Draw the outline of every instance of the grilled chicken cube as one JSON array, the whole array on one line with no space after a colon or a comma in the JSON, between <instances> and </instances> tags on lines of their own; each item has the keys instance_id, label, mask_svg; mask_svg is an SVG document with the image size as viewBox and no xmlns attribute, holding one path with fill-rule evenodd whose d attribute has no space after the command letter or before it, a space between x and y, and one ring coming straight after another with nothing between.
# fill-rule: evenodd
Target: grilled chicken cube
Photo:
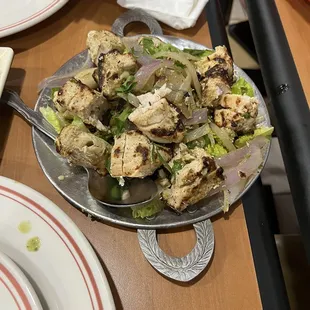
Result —
<instances>
[{"instance_id":1,"label":"grilled chicken cube","mask_svg":"<svg viewBox=\"0 0 310 310\"><path fill-rule=\"evenodd\" d=\"M120 38L111 32L109 31L104 30L98 31L93 30L88 33L86 44L89 50L90 55L93 62L97 65L98 65L98 58L101 53L105 54L113 50L117 50L121 52L125 51L125 47L122 42Z\"/></svg>"},{"instance_id":2,"label":"grilled chicken cube","mask_svg":"<svg viewBox=\"0 0 310 310\"><path fill-rule=\"evenodd\" d=\"M231 58L228 53L227 48L224 46L218 46L215 48L215 52L208 56L203 57L195 63L196 69L198 73L202 76L205 76L207 72L208 71L212 68L216 66L220 66L223 70L227 71L228 76L232 78L233 74L233 62Z\"/></svg>"},{"instance_id":3,"label":"grilled chicken cube","mask_svg":"<svg viewBox=\"0 0 310 310\"><path fill-rule=\"evenodd\" d=\"M213 158L203 149L197 147L189 151L184 145L183 150L180 152L171 160L169 164L172 169L176 163L179 168L172 179L172 184L170 188L164 190L162 194L163 200L172 208L178 211L183 211L188 206L196 203L207 196L210 191L217 188L223 181L223 170L221 167L217 166Z\"/></svg>"},{"instance_id":4,"label":"grilled chicken cube","mask_svg":"<svg viewBox=\"0 0 310 310\"><path fill-rule=\"evenodd\" d=\"M177 143L181 142L184 137L184 127L180 118L180 114L176 107L168 102L165 98L163 98L155 102L146 103L141 105L132 112L129 116L129 120L135 124L139 130L153 141L160 143Z\"/></svg>"},{"instance_id":5,"label":"grilled chicken cube","mask_svg":"<svg viewBox=\"0 0 310 310\"><path fill-rule=\"evenodd\" d=\"M135 59L133 55L129 54L120 54L118 51L114 50L106 54L101 54L98 59L98 68L96 73L99 87L103 95L109 99L113 99L116 95L116 89L120 87L125 80L126 80L128 76L134 74L137 70L137 64Z\"/></svg>"},{"instance_id":6,"label":"grilled chicken cube","mask_svg":"<svg viewBox=\"0 0 310 310\"><path fill-rule=\"evenodd\" d=\"M237 133L247 133L253 131L255 128L256 122L256 118L258 114L258 102L256 98L252 98L247 96L236 95L232 94L229 94L222 97L220 101L220 107L214 111L214 120L216 124L220 127L224 127L233 130Z\"/></svg>"},{"instance_id":7,"label":"grilled chicken cube","mask_svg":"<svg viewBox=\"0 0 310 310\"><path fill-rule=\"evenodd\" d=\"M162 164L159 158L158 151L163 159L168 162L172 158L170 149L155 147L148 138L141 133L136 131L129 131L124 133L119 137L115 139L115 143L111 152L111 165L110 169L112 177L123 177L142 178L149 175L152 175Z\"/></svg>"},{"instance_id":8,"label":"grilled chicken cube","mask_svg":"<svg viewBox=\"0 0 310 310\"><path fill-rule=\"evenodd\" d=\"M209 56L204 57L200 60L195 63L197 71L201 77L202 95L201 105L205 107L217 107L220 97L225 94L230 93L230 86L233 80L233 63L231 58L228 54L226 47L222 46L215 47L215 52Z\"/></svg>"},{"instance_id":9,"label":"grilled chicken cube","mask_svg":"<svg viewBox=\"0 0 310 310\"><path fill-rule=\"evenodd\" d=\"M95 127L99 130L103 131L107 130L100 121L101 116L108 108L108 103L106 99L97 92L91 89L87 86L83 84L79 81L75 79L71 79L65 83L63 87L57 92L55 92L53 100L58 111L62 113L69 112L69 114L75 115L81 118L84 123L91 125Z\"/></svg>"},{"instance_id":10,"label":"grilled chicken cube","mask_svg":"<svg viewBox=\"0 0 310 310\"><path fill-rule=\"evenodd\" d=\"M56 149L58 153L62 156L68 159L69 162L75 165L94 169L104 176L106 173L106 162L108 158L111 151L111 146L107 142L100 138L88 132L83 131L82 129L74 125L70 125L63 128L60 134L56 140Z\"/></svg>"}]
</instances>

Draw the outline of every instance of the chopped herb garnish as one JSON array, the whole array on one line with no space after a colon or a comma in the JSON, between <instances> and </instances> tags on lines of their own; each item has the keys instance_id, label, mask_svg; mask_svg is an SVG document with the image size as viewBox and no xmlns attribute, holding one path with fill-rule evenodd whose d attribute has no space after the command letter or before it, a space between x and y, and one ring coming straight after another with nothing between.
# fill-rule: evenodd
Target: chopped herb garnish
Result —
<instances>
[{"instance_id":1,"label":"chopped herb garnish","mask_svg":"<svg viewBox=\"0 0 310 310\"><path fill-rule=\"evenodd\" d=\"M118 136L125 131L127 120L128 117L132 111L132 108L128 106L126 106L121 113L117 113L113 115L110 121L111 131L114 136Z\"/></svg>"},{"instance_id":2,"label":"chopped herb garnish","mask_svg":"<svg viewBox=\"0 0 310 310\"><path fill-rule=\"evenodd\" d=\"M116 92L121 93L129 93L134 88L137 83L137 82L133 81L135 80L135 77L131 75L129 76L128 76L125 82L120 87L116 89Z\"/></svg>"},{"instance_id":3,"label":"chopped herb garnish","mask_svg":"<svg viewBox=\"0 0 310 310\"><path fill-rule=\"evenodd\" d=\"M179 61L175 61L175 65L178 67L179 67L183 69L187 67L182 63Z\"/></svg>"},{"instance_id":4,"label":"chopped herb garnish","mask_svg":"<svg viewBox=\"0 0 310 310\"><path fill-rule=\"evenodd\" d=\"M180 160L175 160L174 159L173 164L172 168L171 168L174 175L176 175L176 173L184 167L184 163Z\"/></svg>"},{"instance_id":5,"label":"chopped herb garnish","mask_svg":"<svg viewBox=\"0 0 310 310\"><path fill-rule=\"evenodd\" d=\"M245 119L249 119L251 116L249 112L247 112L242 115Z\"/></svg>"},{"instance_id":6,"label":"chopped herb garnish","mask_svg":"<svg viewBox=\"0 0 310 310\"><path fill-rule=\"evenodd\" d=\"M141 43L145 52L151 55L153 55L157 53L162 51L179 52L180 50L174 46L168 43L164 43L164 42L155 46L155 45L152 38L150 38L144 37L141 41Z\"/></svg>"},{"instance_id":7,"label":"chopped herb garnish","mask_svg":"<svg viewBox=\"0 0 310 310\"><path fill-rule=\"evenodd\" d=\"M153 144L152 155L152 160L156 160L156 158L157 156L159 160L166 170L168 170L170 174L173 174L173 172L171 168L167 162L160 153L158 149L158 148L162 148L162 149L166 150L166 148L156 144ZM154 150L154 155L153 153Z\"/></svg>"},{"instance_id":8,"label":"chopped herb garnish","mask_svg":"<svg viewBox=\"0 0 310 310\"><path fill-rule=\"evenodd\" d=\"M110 155L106 161L105 166L107 170L109 173L110 175L111 167L111 158Z\"/></svg>"}]
</instances>

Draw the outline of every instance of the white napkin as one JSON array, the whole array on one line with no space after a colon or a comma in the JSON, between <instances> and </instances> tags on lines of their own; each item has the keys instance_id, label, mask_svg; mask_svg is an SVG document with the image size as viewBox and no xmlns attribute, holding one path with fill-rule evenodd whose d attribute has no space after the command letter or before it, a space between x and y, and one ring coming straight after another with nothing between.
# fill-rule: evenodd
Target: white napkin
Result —
<instances>
[{"instance_id":1,"label":"white napkin","mask_svg":"<svg viewBox=\"0 0 310 310\"><path fill-rule=\"evenodd\" d=\"M180 30L184 29L189 28L195 25L197 20L205 6L208 0L117 0L117 3L123 7L130 9L138 8L145 11L156 19L176 29Z\"/></svg>"}]
</instances>

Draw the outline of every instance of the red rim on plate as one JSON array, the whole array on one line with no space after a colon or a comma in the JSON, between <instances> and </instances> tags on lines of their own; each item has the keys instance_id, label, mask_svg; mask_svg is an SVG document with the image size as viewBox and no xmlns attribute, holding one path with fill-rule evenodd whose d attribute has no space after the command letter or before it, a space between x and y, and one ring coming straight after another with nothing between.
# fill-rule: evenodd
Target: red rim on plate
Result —
<instances>
[{"instance_id":1,"label":"red rim on plate","mask_svg":"<svg viewBox=\"0 0 310 310\"><path fill-rule=\"evenodd\" d=\"M92 309L103 309L103 303L101 299L100 293L93 273L82 251L78 245L68 231L51 213L36 202L29 198L9 188L0 185L0 195L9 199L17 203L26 208L42 219L46 224L50 226L58 236L64 244L72 256L80 271L82 275L83 279L88 291L92 306ZM60 234L44 217L45 215L62 233L66 238L63 238ZM70 249L70 245L75 251L75 253ZM91 288L89 285L87 279L91 285ZM27 204L31 204L30 208ZM91 295L91 291L95 293ZM25 202L21 202L20 199L24 201ZM81 265L79 262L80 260L82 263ZM86 271L85 273L83 270L84 268ZM44 216L40 215L41 212Z\"/></svg>"}]
</instances>

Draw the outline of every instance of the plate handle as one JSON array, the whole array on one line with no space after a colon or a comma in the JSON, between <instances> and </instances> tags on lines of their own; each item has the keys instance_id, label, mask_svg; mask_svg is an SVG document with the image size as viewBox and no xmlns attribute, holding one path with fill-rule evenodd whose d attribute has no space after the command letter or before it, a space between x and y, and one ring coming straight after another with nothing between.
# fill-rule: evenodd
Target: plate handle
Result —
<instances>
[{"instance_id":1,"label":"plate handle","mask_svg":"<svg viewBox=\"0 0 310 310\"><path fill-rule=\"evenodd\" d=\"M140 9L132 9L134 10L129 10L127 11L115 20L111 28L112 32L119 36L123 37L124 35L124 28L129 24L133 22L141 22L147 25L150 30L150 33L154 35L160 35L164 34L159 23L153 17L142 10Z\"/></svg>"},{"instance_id":2,"label":"plate handle","mask_svg":"<svg viewBox=\"0 0 310 310\"><path fill-rule=\"evenodd\" d=\"M170 278L178 281L187 282L198 276L207 266L212 256L214 249L214 234L211 221L209 219L204 221L200 222L193 225L195 230L197 241L192 251L184 257L172 257L168 255L159 247L156 235L156 230L138 230L138 237L141 249L144 255L149 262L157 271Z\"/></svg>"}]
</instances>

